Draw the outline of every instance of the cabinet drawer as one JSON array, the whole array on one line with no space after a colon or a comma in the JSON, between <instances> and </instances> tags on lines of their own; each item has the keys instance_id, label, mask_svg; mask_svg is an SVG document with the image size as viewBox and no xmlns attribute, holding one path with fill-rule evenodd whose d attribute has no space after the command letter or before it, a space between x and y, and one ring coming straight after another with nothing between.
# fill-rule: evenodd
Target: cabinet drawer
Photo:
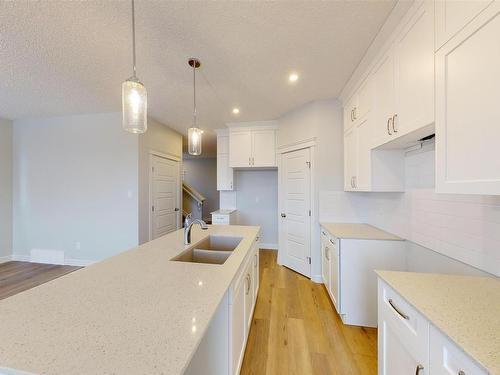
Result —
<instances>
[{"instance_id":1,"label":"cabinet drawer","mask_svg":"<svg viewBox=\"0 0 500 375\"><path fill-rule=\"evenodd\" d=\"M430 372L434 375L453 375L457 374L470 375L487 375L487 372L482 369L478 365L450 340L432 325L430 328Z\"/></svg>"},{"instance_id":2,"label":"cabinet drawer","mask_svg":"<svg viewBox=\"0 0 500 375\"><path fill-rule=\"evenodd\" d=\"M212 223L215 224L222 224L229 225L230 223L230 219L229 215L225 215L216 214L212 215Z\"/></svg>"},{"instance_id":3,"label":"cabinet drawer","mask_svg":"<svg viewBox=\"0 0 500 375\"><path fill-rule=\"evenodd\" d=\"M400 343L405 346L408 351L414 354L416 358L428 358L429 336L429 322L390 287L379 279L379 317L385 320L387 324L391 326L391 328Z\"/></svg>"}]
</instances>

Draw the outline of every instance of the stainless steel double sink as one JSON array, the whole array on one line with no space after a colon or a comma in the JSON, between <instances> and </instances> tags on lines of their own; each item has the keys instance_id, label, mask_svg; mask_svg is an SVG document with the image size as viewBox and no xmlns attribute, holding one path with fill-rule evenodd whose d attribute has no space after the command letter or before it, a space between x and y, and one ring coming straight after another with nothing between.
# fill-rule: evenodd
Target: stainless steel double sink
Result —
<instances>
[{"instance_id":1,"label":"stainless steel double sink","mask_svg":"<svg viewBox=\"0 0 500 375\"><path fill-rule=\"evenodd\" d=\"M190 248L169 260L174 261L197 263L214 264L222 265L227 260L234 250L239 244L244 237L239 237L215 235L210 235Z\"/></svg>"}]
</instances>

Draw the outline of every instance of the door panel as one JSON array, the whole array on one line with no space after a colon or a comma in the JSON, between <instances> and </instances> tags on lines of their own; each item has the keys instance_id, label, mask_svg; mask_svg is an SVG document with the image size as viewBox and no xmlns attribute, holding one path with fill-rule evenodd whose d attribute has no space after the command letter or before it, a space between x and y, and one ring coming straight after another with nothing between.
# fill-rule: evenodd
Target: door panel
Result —
<instances>
[{"instance_id":1,"label":"door panel","mask_svg":"<svg viewBox=\"0 0 500 375\"><path fill-rule=\"evenodd\" d=\"M310 204L310 170L309 166L310 160L310 149L305 149L282 154L282 161L280 191L282 209L282 213L280 231L280 261L286 266L306 276L310 276L310 223L311 217L309 216Z\"/></svg>"},{"instance_id":2,"label":"door panel","mask_svg":"<svg viewBox=\"0 0 500 375\"><path fill-rule=\"evenodd\" d=\"M150 239L154 239L176 230L179 226L180 219L179 184L179 162L154 155L151 157L152 171L150 184L151 188L151 208L150 231Z\"/></svg>"}]
</instances>

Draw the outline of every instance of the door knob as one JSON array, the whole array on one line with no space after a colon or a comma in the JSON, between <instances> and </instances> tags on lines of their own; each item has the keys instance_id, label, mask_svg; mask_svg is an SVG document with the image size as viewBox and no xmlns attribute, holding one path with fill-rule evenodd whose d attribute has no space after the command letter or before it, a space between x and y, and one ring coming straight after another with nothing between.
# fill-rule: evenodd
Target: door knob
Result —
<instances>
[{"instance_id":1,"label":"door knob","mask_svg":"<svg viewBox=\"0 0 500 375\"><path fill-rule=\"evenodd\" d=\"M175 208L174 211L176 212L180 210L179 208Z\"/></svg>"},{"instance_id":2,"label":"door knob","mask_svg":"<svg viewBox=\"0 0 500 375\"><path fill-rule=\"evenodd\" d=\"M281 213L281 217L284 218L286 217L286 214L285 213Z\"/></svg>"}]
</instances>

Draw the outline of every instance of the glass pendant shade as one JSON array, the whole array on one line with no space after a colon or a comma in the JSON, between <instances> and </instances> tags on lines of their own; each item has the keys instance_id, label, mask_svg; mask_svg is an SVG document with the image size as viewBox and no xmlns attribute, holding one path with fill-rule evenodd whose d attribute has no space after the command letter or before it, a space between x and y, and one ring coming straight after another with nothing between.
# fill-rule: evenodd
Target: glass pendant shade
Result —
<instances>
[{"instance_id":1,"label":"glass pendant shade","mask_svg":"<svg viewBox=\"0 0 500 375\"><path fill-rule=\"evenodd\" d=\"M196 127L192 127L188 129L188 151L190 155L201 155L202 151L202 137L203 131L200 129Z\"/></svg>"},{"instance_id":2,"label":"glass pendant shade","mask_svg":"<svg viewBox=\"0 0 500 375\"><path fill-rule=\"evenodd\" d=\"M129 132L137 134L143 133L147 131L147 92L145 87L141 82L133 78L131 78L122 83L122 102L123 124L123 129Z\"/></svg>"}]
</instances>

